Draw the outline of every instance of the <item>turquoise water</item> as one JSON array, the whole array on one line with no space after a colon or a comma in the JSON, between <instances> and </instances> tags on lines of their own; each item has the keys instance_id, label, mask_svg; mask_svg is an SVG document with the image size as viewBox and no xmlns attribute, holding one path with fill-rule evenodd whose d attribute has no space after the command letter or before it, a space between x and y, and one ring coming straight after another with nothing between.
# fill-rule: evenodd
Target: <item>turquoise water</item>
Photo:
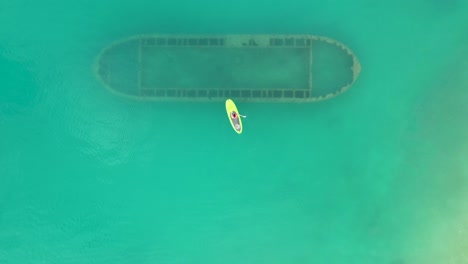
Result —
<instances>
[{"instance_id":1,"label":"turquoise water","mask_svg":"<svg viewBox=\"0 0 468 264\"><path fill-rule=\"evenodd\" d=\"M347 263L423 264L468 262L468 128L468 62L468 1L388 1L384 4L367 1L336 0L323 3L308 1L192 1L83 1L79 3L49 0L39 2L15 0L0 2L0 263ZM323 35L339 40L356 52L363 68L360 78L349 91L331 100L312 104L237 104L246 116L243 135L235 134L226 119L223 103L144 103L117 97L105 90L93 75L92 64L102 48L116 40L143 33L246 33L282 33Z\"/></svg>"}]
</instances>

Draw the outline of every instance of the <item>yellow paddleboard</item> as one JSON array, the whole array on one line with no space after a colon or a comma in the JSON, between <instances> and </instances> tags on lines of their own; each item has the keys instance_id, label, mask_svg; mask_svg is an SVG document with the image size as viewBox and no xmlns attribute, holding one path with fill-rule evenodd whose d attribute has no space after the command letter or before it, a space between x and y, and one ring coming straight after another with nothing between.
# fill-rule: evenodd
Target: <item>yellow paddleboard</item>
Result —
<instances>
[{"instance_id":1,"label":"yellow paddleboard","mask_svg":"<svg viewBox=\"0 0 468 264\"><path fill-rule=\"evenodd\" d=\"M243 133L242 132L242 124L241 117L234 102L230 99L227 99L225 104L226 106L226 111L231 124L234 130L239 134Z\"/></svg>"}]
</instances>

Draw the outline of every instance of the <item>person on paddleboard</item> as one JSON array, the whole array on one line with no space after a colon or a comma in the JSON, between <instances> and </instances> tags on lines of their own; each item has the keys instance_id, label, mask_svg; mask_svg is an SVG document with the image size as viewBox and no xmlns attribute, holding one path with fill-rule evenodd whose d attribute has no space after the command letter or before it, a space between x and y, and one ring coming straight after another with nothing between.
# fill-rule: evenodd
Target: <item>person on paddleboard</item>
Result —
<instances>
[{"instance_id":1,"label":"person on paddleboard","mask_svg":"<svg viewBox=\"0 0 468 264\"><path fill-rule=\"evenodd\" d=\"M231 112L231 117L234 121L235 120L239 118L239 116L243 118L247 118L245 117L247 116L238 114L234 111ZM236 122L235 122L234 126L236 130L239 130L240 128L240 124Z\"/></svg>"},{"instance_id":2,"label":"person on paddleboard","mask_svg":"<svg viewBox=\"0 0 468 264\"><path fill-rule=\"evenodd\" d=\"M233 119L237 119L239 116L243 118L245 118L248 116L237 114L234 110L231 114L231 116Z\"/></svg>"},{"instance_id":3,"label":"person on paddleboard","mask_svg":"<svg viewBox=\"0 0 468 264\"><path fill-rule=\"evenodd\" d=\"M240 117L246 118L247 117L239 114L237 108L234 103L231 99L227 99L226 102L226 108L227 114L229 118L231 124L234 130L239 134L241 134L243 129L242 128L242 121Z\"/></svg>"}]
</instances>

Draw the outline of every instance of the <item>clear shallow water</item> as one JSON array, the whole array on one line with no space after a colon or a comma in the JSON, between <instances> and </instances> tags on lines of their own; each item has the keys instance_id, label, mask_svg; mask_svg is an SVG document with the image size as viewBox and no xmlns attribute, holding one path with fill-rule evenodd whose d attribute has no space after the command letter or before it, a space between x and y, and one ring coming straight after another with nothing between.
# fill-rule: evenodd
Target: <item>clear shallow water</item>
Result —
<instances>
[{"instance_id":1,"label":"clear shallow water","mask_svg":"<svg viewBox=\"0 0 468 264\"><path fill-rule=\"evenodd\" d=\"M350 1L334 1L327 3L270 1L223 3L214 1L165 3L136 1L85 1L81 3L12 1L0 4L0 226L0 263L400 263L463 263L468 261L468 213L467 209L468 168L465 162L468 152L467 134L468 66L467 2L403 1L384 4ZM232 131L226 119L223 104L171 103L142 103L115 97L98 84L91 67L100 50L115 40L142 33L304 33L328 36L341 41L355 52L363 67L359 80L348 92L332 100L314 104L238 104L247 117L243 136L238 136ZM276 111L277 119L271 119L271 111Z\"/></svg>"}]
</instances>

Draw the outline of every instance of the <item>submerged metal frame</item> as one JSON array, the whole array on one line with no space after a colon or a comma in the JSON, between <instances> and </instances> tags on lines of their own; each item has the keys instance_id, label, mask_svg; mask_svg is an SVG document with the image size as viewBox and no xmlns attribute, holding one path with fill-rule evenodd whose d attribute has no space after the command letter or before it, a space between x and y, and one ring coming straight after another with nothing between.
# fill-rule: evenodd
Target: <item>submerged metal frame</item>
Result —
<instances>
[{"instance_id":1,"label":"submerged metal frame","mask_svg":"<svg viewBox=\"0 0 468 264\"><path fill-rule=\"evenodd\" d=\"M97 77L105 87L113 93L126 97L139 100L164 101L221 101L227 98L232 98L238 101L269 102L312 102L330 99L341 94L350 88L358 78L361 70L361 66L358 59L350 49L338 41L325 37L310 35L139 35L115 42L101 51L94 65L94 71ZM216 89L159 88L142 87L142 76L141 69L143 46L162 46L201 47L214 47L263 48L272 48L276 47L283 48L296 48L300 47L309 48L309 68L308 89L226 89L222 88ZM312 49L313 41L322 41L337 46L353 58L352 70L353 78L351 82L335 91L324 95L312 96L312 85L313 75L312 71L313 59ZM99 64L103 55L110 49L119 44L138 39L138 69L137 84L138 95L131 95L120 92L109 86L106 80L110 80L111 74Z\"/></svg>"}]
</instances>

